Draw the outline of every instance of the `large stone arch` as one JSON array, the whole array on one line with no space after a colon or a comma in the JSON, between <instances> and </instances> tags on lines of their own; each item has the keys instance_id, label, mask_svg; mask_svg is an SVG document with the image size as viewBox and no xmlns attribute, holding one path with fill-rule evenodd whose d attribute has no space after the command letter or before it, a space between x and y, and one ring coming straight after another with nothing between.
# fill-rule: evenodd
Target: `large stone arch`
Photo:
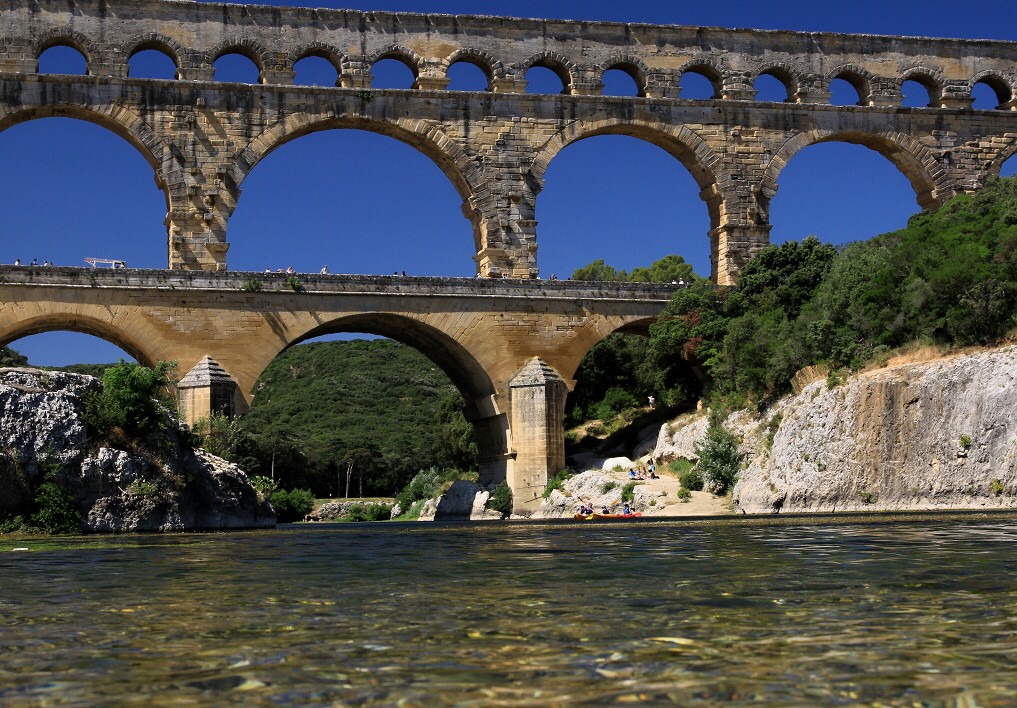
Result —
<instances>
[{"instance_id":1,"label":"large stone arch","mask_svg":"<svg viewBox=\"0 0 1017 708\"><path fill-rule=\"evenodd\" d=\"M428 322L426 314L372 312L332 314L316 313L292 322L276 349L262 349L252 353L257 359L258 374L248 382L251 387L271 361L286 349L318 336L347 332L374 334L398 341L417 350L441 368L461 393L465 402L464 413L476 432L481 478L485 483L505 478L507 461L509 457L507 412L498 408L498 384L482 362L454 337Z\"/></svg>"},{"instance_id":2,"label":"large stone arch","mask_svg":"<svg viewBox=\"0 0 1017 708\"><path fill-rule=\"evenodd\" d=\"M797 135L786 142L769 162L759 187L762 211L768 214L770 201L777 192L779 176L793 156L806 147L822 142L845 142L865 146L877 152L890 161L909 181L915 191L918 204L925 210L934 209L954 195L956 191L934 156L922 143L906 135L893 131L874 133L855 131L838 131L818 129Z\"/></svg>"},{"instance_id":3,"label":"large stone arch","mask_svg":"<svg viewBox=\"0 0 1017 708\"><path fill-rule=\"evenodd\" d=\"M31 105L22 105L12 109L6 104L0 103L0 133L13 126L33 120L54 117L65 117L77 119L99 126L117 135L133 146L153 169L156 184L164 193L168 212L173 210L169 173L175 169L172 163L172 151L169 146L143 119L139 114L122 104L108 104L90 107L86 96L67 96L60 102Z\"/></svg>"},{"instance_id":4,"label":"large stone arch","mask_svg":"<svg viewBox=\"0 0 1017 708\"><path fill-rule=\"evenodd\" d=\"M999 152L987 162L978 179L978 186L982 186L987 179L998 176L1004 164L1011 158L1017 155L1017 131L1005 135L1011 141L1009 145Z\"/></svg>"},{"instance_id":5,"label":"large stone arch","mask_svg":"<svg viewBox=\"0 0 1017 708\"><path fill-rule=\"evenodd\" d=\"M692 175L700 189L700 196L707 204L712 230L722 225L727 217L729 209L729 193L733 194L733 180L725 172L720 158L702 138L687 127L663 124L654 120L603 118L598 120L577 121L558 131L537 149L531 168L531 175L538 193L543 187L543 177L552 160L567 146L583 139L600 135L624 135L646 141L663 149L677 159Z\"/></svg>"},{"instance_id":6,"label":"large stone arch","mask_svg":"<svg viewBox=\"0 0 1017 708\"><path fill-rule=\"evenodd\" d=\"M20 303L16 311L9 313L0 312L0 346L5 346L23 337L50 332L68 331L91 335L118 346L144 366L154 367L160 359L159 353L149 347L149 343L156 341L158 334L154 331L148 332L142 321L120 322L104 308L90 308L86 311L81 308L53 309L53 303L47 302L34 307L29 303Z\"/></svg>"},{"instance_id":7,"label":"large stone arch","mask_svg":"<svg viewBox=\"0 0 1017 708\"><path fill-rule=\"evenodd\" d=\"M233 185L233 205L238 200L243 181L261 160L290 141L315 132L337 129L358 129L391 137L416 149L432 160L447 177L463 200L463 212L473 226L476 253L486 248L486 235L481 226L481 217L474 207L474 195L485 184L485 178L474 160L470 159L466 152L437 126L428 122L401 118L385 121L361 116L339 115L325 117L302 114L293 114L271 125L237 155L229 172Z\"/></svg>"}]
</instances>

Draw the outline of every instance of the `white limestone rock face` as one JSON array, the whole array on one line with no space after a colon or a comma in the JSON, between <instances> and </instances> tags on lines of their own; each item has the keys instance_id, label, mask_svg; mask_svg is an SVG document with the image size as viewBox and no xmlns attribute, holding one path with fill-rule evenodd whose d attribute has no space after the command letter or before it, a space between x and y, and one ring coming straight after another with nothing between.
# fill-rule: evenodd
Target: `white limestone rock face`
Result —
<instances>
[{"instance_id":1,"label":"white limestone rock face","mask_svg":"<svg viewBox=\"0 0 1017 708\"><path fill-rule=\"evenodd\" d=\"M102 446L92 453L87 427L81 417L84 393L100 389L102 383L94 377L69 373L7 368L0 372L0 477L5 493L0 496L0 513L24 513L43 474L54 472L56 481L73 496L83 516L83 530L97 532L155 531L269 527L275 526L275 515L269 503L259 500L245 473L233 464L200 450L189 450L172 431L167 435L165 455L142 454Z\"/></svg>"},{"instance_id":2,"label":"white limestone rock face","mask_svg":"<svg viewBox=\"0 0 1017 708\"><path fill-rule=\"evenodd\" d=\"M695 449L698 443L705 438L709 425L708 416L705 412L684 416L661 426L655 446L651 454L655 460L670 460L680 458L694 460L698 459Z\"/></svg>"},{"instance_id":3,"label":"white limestone rock face","mask_svg":"<svg viewBox=\"0 0 1017 708\"><path fill-rule=\"evenodd\" d=\"M423 506L419 517L419 521L448 520L497 520L502 518L501 513L485 508L491 493L478 484L470 481L458 480L451 485L448 490L438 498L429 500Z\"/></svg>"},{"instance_id":4,"label":"white limestone rock face","mask_svg":"<svg viewBox=\"0 0 1017 708\"><path fill-rule=\"evenodd\" d=\"M561 489L553 490L549 496L544 499L532 518L554 518L571 517L578 513L582 504L589 503L598 513L605 507L618 512L622 509L621 494L624 483L620 483L612 477L595 470L575 474L564 482ZM637 485L633 490L634 498L630 505L634 511L644 511L653 495Z\"/></svg>"},{"instance_id":5,"label":"white limestone rock face","mask_svg":"<svg viewBox=\"0 0 1017 708\"><path fill-rule=\"evenodd\" d=\"M925 363L901 365L858 375L830 390L825 381L814 382L758 419L755 426L740 423L744 446L755 455L740 475L732 496L738 508L752 514L779 511L914 510L1017 507L1017 416L1013 413L1017 396L1017 347L1009 347ZM770 447L766 442L767 424L775 411L783 415Z\"/></svg>"},{"instance_id":6,"label":"white limestone rock face","mask_svg":"<svg viewBox=\"0 0 1017 708\"><path fill-rule=\"evenodd\" d=\"M636 465L629 457L613 457L605 460L601 465L601 469L605 471L612 471L618 468L624 471L631 469Z\"/></svg>"}]
</instances>

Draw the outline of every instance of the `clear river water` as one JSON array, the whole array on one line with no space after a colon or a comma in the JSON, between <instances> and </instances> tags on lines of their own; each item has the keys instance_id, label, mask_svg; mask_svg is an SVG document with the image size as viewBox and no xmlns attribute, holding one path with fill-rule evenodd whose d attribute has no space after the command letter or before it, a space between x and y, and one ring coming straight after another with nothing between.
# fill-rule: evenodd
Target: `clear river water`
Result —
<instances>
[{"instance_id":1,"label":"clear river water","mask_svg":"<svg viewBox=\"0 0 1017 708\"><path fill-rule=\"evenodd\" d=\"M778 706L1017 706L1017 515L958 515L560 523L298 525L260 532L39 539L0 538L0 706L94 705L270 705L539 706L629 703L703 705L758 702Z\"/></svg>"}]
</instances>

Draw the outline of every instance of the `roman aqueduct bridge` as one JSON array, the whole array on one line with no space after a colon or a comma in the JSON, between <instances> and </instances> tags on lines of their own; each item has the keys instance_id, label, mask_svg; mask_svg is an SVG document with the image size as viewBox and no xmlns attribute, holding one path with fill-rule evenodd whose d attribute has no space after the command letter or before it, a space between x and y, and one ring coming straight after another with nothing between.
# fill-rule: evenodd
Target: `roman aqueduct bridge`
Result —
<instances>
[{"instance_id":1,"label":"roman aqueduct bridge","mask_svg":"<svg viewBox=\"0 0 1017 708\"><path fill-rule=\"evenodd\" d=\"M1017 43L997 41L936 39L565 21L281 8L169 0L11 0L0 5L0 131L37 117L68 116L96 123L125 138L147 159L165 196L169 271L7 267L0 272L0 345L31 334L60 328L90 333L116 343L144 363L174 359L186 373L178 388L185 415L192 420L213 411L244 412L260 372L282 349L319 334L346 331L372 332L409 343L440 365L461 390L478 436L482 481L509 480L520 512L534 507L549 473L564 464L562 420L565 397L581 359L592 346L614 331L644 331L674 292L671 286L539 282L535 204L548 164L568 144L598 134L624 134L658 145L682 163L696 179L710 214L713 280L731 285L748 257L769 242L769 208L782 170L797 152L816 142L843 141L865 145L886 157L909 179L921 207L934 208L956 194L978 190L1017 150ZM227 273L228 225L247 175L272 150L311 132L352 127L391 136L419 149L440 167L458 191L474 231L477 279L300 276L299 289L281 275ZM73 47L87 60L87 76L38 74L39 55L57 45ZM216 83L214 63L225 54L246 55L260 71L259 84ZM336 87L293 86L295 63L308 56L325 58L336 68ZM129 61L137 52L155 49L170 57L177 76L160 80L131 78ZM372 65L389 57L402 61L415 76L412 89L372 89ZM449 68L458 61L477 65L487 77L487 91L447 91ZM552 69L563 82L561 95L526 94L526 72L535 65ZM604 97L601 78L613 68L632 76L637 96ZM681 98L680 78L691 71L709 79L715 95L706 101ZM758 101L753 83L761 74L777 78L787 90L785 102ZM924 85L931 100L926 108L902 108L901 88L908 79ZM858 106L830 106L830 83L839 77L857 90ZM972 89L981 82L994 90L998 106L992 110L972 110Z\"/></svg>"},{"instance_id":2,"label":"roman aqueduct bridge","mask_svg":"<svg viewBox=\"0 0 1017 708\"><path fill-rule=\"evenodd\" d=\"M608 133L631 135L662 147L690 169L710 214L713 278L722 285L733 282L741 265L768 241L770 204L782 169L798 150L820 141L861 143L885 155L910 180L920 206L933 208L953 195L978 189L1017 149L1017 43L998 41L937 39L484 17L283 8L169 0L29 0L5 3L0 40L0 129L41 116L68 115L101 124L129 140L149 161L166 196L169 267L218 270L227 268L228 224L246 176L272 149L312 131L348 127L384 133L414 146L438 163L463 198L463 212L473 225L478 274L493 277L537 277L539 264L535 203L547 165L564 146L590 136ZM87 58L88 76L38 75L39 54L56 44L73 47ZM258 85L214 83L214 61L231 52L248 56L261 71ZM176 80L131 79L128 60L148 48L164 52L177 65ZM337 87L293 87L294 64L311 55L326 58L337 70ZM404 62L416 78L411 90L372 90L372 65L387 57ZM489 78L486 92L447 91L449 67L458 61L478 65ZM534 65L552 69L562 79L563 95L526 95L526 71ZM638 96L603 97L601 79L608 69L622 69L634 78ZM679 81L688 71L703 75L714 85L712 100L682 100ZM762 73L778 78L787 89L786 103L757 101L753 82ZM908 79L924 84L931 98L928 108L901 108L901 85ZM830 106L830 81L844 78L858 91L858 106ZM999 99L996 110L972 110L972 87L985 82Z\"/></svg>"}]
</instances>

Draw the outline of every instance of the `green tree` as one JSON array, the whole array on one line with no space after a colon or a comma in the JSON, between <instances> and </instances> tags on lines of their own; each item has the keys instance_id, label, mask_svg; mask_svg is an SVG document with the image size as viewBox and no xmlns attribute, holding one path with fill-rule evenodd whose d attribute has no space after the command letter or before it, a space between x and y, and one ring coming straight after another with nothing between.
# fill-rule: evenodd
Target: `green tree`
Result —
<instances>
[{"instance_id":1,"label":"green tree","mask_svg":"<svg viewBox=\"0 0 1017 708\"><path fill-rule=\"evenodd\" d=\"M28 359L16 351L5 346L0 348L0 367L24 367L29 365Z\"/></svg>"},{"instance_id":2,"label":"green tree","mask_svg":"<svg viewBox=\"0 0 1017 708\"><path fill-rule=\"evenodd\" d=\"M573 272L572 279L579 281L589 281L606 282L627 281L627 273L623 270L617 270L612 266L605 264L604 259L598 259L587 265L579 268Z\"/></svg>"},{"instance_id":3,"label":"green tree","mask_svg":"<svg viewBox=\"0 0 1017 708\"><path fill-rule=\"evenodd\" d=\"M88 394L84 399L85 409L83 419L103 434L108 434L118 428L131 437L145 438L163 431L171 409L166 392L169 376L175 364L160 361L154 369L121 360L118 364L111 366L104 372L102 390Z\"/></svg>"},{"instance_id":4,"label":"green tree","mask_svg":"<svg viewBox=\"0 0 1017 708\"><path fill-rule=\"evenodd\" d=\"M672 254L655 261L649 268L641 267L634 268L628 278L629 282L663 283L689 283L700 278L694 272L691 264L687 263L682 256Z\"/></svg>"},{"instance_id":5,"label":"green tree","mask_svg":"<svg viewBox=\"0 0 1017 708\"><path fill-rule=\"evenodd\" d=\"M739 452L737 438L716 421L711 421L706 438L696 446L695 451L699 461L696 468L702 476L708 491L718 495L723 494L734 485L744 456Z\"/></svg>"}]
</instances>

